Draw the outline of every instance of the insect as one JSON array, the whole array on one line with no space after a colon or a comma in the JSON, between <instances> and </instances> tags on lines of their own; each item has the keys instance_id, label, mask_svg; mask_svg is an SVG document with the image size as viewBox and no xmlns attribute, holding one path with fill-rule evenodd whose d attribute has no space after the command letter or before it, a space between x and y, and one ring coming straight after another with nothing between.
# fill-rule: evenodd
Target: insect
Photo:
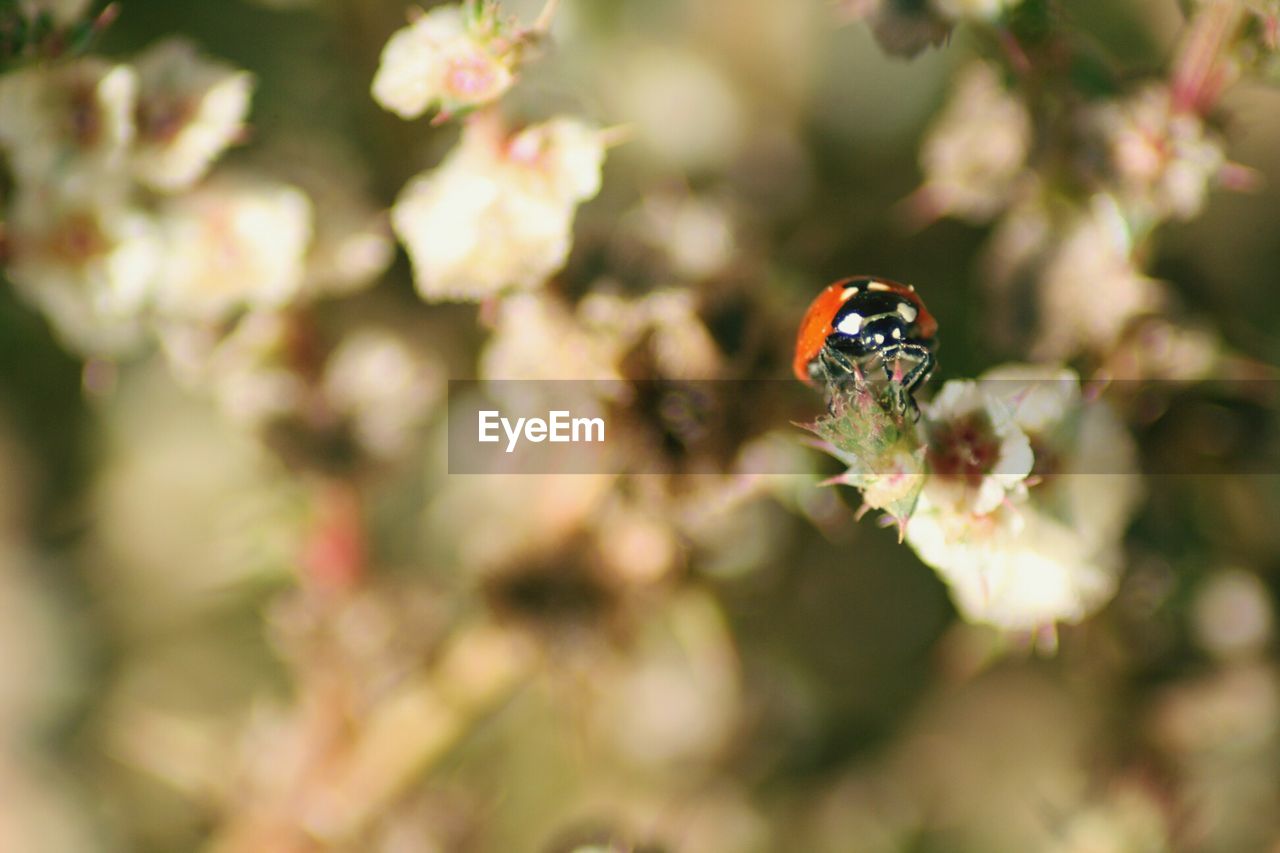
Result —
<instances>
[{"instance_id":1,"label":"insect","mask_svg":"<svg viewBox=\"0 0 1280 853\"><path fill-rule=\"evenodd\" d=\"M934 368L937 324L912 286L874 277L860 276L841 280L829 285L812 302L801 323L797 338L793 369L797 378L806 383L829 385L864 380L869 369L879 365L903 408L915 409L913 392L928 379Z\"/></svg>"}]
</instances>

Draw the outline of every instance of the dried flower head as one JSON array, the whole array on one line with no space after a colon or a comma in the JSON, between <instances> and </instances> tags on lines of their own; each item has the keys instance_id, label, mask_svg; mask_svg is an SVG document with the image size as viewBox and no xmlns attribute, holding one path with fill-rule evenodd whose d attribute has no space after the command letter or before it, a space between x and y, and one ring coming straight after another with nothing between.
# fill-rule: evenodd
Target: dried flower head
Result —
<instances>
[{"instance_id":1,"label":"dried flower head","mask_svg":"<svg viewBox=\"0 0 1280 853\"><path fill-rule=\"evenodd\" d=\"M508 291L536 289L563 265L570 249L572 224L578 204L594 196L599 191L605 143L599 131L573 118L558 118L506 137L487 123L469 124L458 146L438 168L417 177L403 190L392 211L393 226L408 249L419 293L425 300L478 300Z\"/></svg>"},{"instance_id":2,"label":"dried flower head","mask_svg":"<svg viewBox=\"0 0 1280 853\"><path fill-rule=\"evenodd\" d=\"M195 46L183 38L170 38L154 44L139 56L135 63L139 81L137 112L138 129L132 169L141 182L161 192L172 192L189 187L204 175L211 163L243 133L253 85L252 75L227 64L202 57Z\"/></svg>"},{"instance_id":3,"label":"dried flower head","mask_svg":"<svg viewBox=\"0 0 1280 853\"><path fill-rule=\"evenodd\" d=\"M488 0L469 0L464 4L436 6L391 36L382 53L380 64L372 84L372 95L380 105L406 119L416 118L431 109L438 108L444 117L497 100L511 87L522 46L521 34L511 25L501 20L496 5Z\"/></svg>"}]
</instances>

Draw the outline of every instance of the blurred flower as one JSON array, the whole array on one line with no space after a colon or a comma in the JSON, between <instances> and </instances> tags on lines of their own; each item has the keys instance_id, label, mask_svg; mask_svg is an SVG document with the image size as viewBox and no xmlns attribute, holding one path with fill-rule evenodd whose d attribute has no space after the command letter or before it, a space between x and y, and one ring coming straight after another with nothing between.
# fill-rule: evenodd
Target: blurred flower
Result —
<instances>
[{"instance_id":1,"label":"blurred flower","mask_svg":"<svg viewBox=\"0 0 1280 853\"><path fill-rule=\"evenodd\" d=\"M241 307L276 307L292 299L303 283L305 255L311 238L312 205L297 188L247 176L225 177L204 184L187 194L168 199L159 210L159 222L167 247L156 296L157 307L165 316L215 319Z\"/></svg>"},{"instance_id":2,"label":"blurred flower","mask_svg":"<svg viewBox=\"0 0 1280 853\"><path fill-rule=\"evenodd\" d=\"M280 466L268 464L259 445L215 415L208 404L177 387L166 371L155 366L134 372L105 410L107 461L93 483L92 498L98 522L83 546L96 599L115 622L144 637L157 629L167 638L175 628L191 628L197 615L226 608L230 593L244 584L288 578L304 519L301 482L282 477ZM153 656L183 654L168 643L143 643Z\"/></svg>"},{"instance_id":3,"label":"blurred flower","mask_svg":"<svg viewBox=\"0 0 1280 853\"><path fill-rule=\"evenodd\" d=\"M322 384L328 405L339 415L348 419L357 442L372 455L381 458L394 457L410 445L424 416L443 393L445 377L440 366L430 362L389 331L366 327L347 333L326 363Z\"/></svg>"},{"instance_id":4,"label":"blurred flower","mask_svg":"<svg viewBox=\"0 0 1280 853\"><path fill-rule=\"evenodd\" d=\"M736 250L733 220L723 204L695 196L676 196L668 194L658 194L646 198L639 212L641 235L652 247L664 253L676 274L686 279L702 279L720 271L732 260Z\"/></svg>"},{"instance_id":5,"label":"blurred flower","mask_svg":"<svg viewBox=\"0 0 1280 853\"><path fill-rule=\"evenodd\" d=\"M106 184L93 183L75 189L49 184L18 190L7 225L9 260L7 272L19 294L45 312L58 335L68 347L85 352L113 351L136 342L141 312L151 293L160 256L160 246L152 219L128 205L123 193Z\"/></svg>"},{"instance_id":6,"label":"blurred flower","mask_svg":"<svg viewBox=\"0 0 1280 853\"><path fill-rule=\"evenodd\" d=\"M960 20L973 19L990 21L997 18L1003 13L1020 5L1023 0L932 0L933 6L944 16L953 20Z\"/></svg>"},{"instance_id":7,"label":"blurred flower","mask_svg":"<svg viewBox=\"0 0 1280 853\"><path fill-rule=\"evenodd\" d=\"M490 380L561 380L570 379L593 380L615 380L621 378L617 365L627 341L616 334L616 327L585 323L559 298L544 293L516 295L501 302L495 321L495 330L480 357L478 375Z\"/></svg>"},{"instance_id":8,"label":"blurred flower","mask_svg":"<svg viewBox=\"0 0 1280 853\"><path fill-rule=\"evenodd\" d=\"M651 625L638 640L635 652L622 662L621 672L608 674L609 683L593 711L621 755L636 765L653 769L685 767L689 761L710 757L722 748L732 734L738 709L737 663L722 615L712 602L699 593L685 593L661 611L661 625Z\"/></svg>"},{"instance_id":9,"label":"blurred flower","mask_svg":"<svg viewBox=\"0 0 1280 853\"><path fill-rule=\"evenodd\" d=\"M19 70L0 77L0 142L7 150L14 175L19 183L54 181L84 183L106 180L106 173L118 165L134 135L133 115L138 81L133 69L94 58L85 58L49 67L39 66ZM84 192L87 188L76 186L75 191Z\"/></svg>"},{"instance_id":10,"label":"blurred flower","mask_svg":"<svg viewBox=\"0 0 1280 853\"><path fill-rule=\"evenodd\" d=\"M1167 809L1155 790L1134 781L1115 785L1099 801L1088 803L1063 820L1054 840L1045 848L1045 853L1160 853L1173 849Z\"/></svg>"},{"instance_id":11,"label":"blurred flower","mask_svg":"<svg viewBox=\"0 0 1280 853\"><path fill-rule=\"evenodd\" d=\"M598 193L605 145L600 132L573 118L558 118L504 138L486 123L469 123L458 146L439 167L414 179L403 191L392 210L393 223L412 260L418 292L428 301L447 299L478 300L510 290L534 290L563 265L570 249L573 218L578 204Z\"/></svg>"},{"instance_id":12,"label":"blurred flower","mask_svg":"<svg viewBox=\"0 0 1280 853\"><path fill-rule=\"evenodd\" d=\"M1094 111L1089 120L1105 148L1107 179L1115 185L1122 205L1142 222L1155 222L1168 217L1191 219L1201 211L1209 185L1227 164L1221 143L1206 132L1202 118L1189 111L1175 109L1169 89L1165 84L1150 84L1122 101L1108 102Z\"/></svg>"},{"instance_id":13,"label":"blurred flower","mask_svg":"<svg viewBox=\"0 0 1280 853\"><path fill-rule=\"evenodd\" d=\"M1096 196L1087 210L1070 225L1041 273L1040 308L1040 334L1033 350L1038 359L1063 359L1080 351L1106 352L1114 345L1133 320L1144 314L1156 312L1164 303L1164 292L1160 284L1143 273L1134 261L1130 230L1114 200L1106 196Z\"/></svg>"},{"instance_id":14,"label":"blurred flower","mask_svg":"<svg viewBox=\"0 0 1280 853\"><path fill-rule=\"evenodd\" d=\"M276 311L253 311L246 314L227 332L215 324L185 321L159 323L157 330L163 351L176 378L192 390L212 394L224 416L234 423L247 428L259 428L272 421L290 416L303 408L307 397L307 387L303 377L290 367L291 325L288 316Z\"/></svg>"},{"instance_id":15,"label":"blurred flower","mask_svg":"<svg viewBox=\"0 0 1280 853\"><path fill-rule=\"evenodd\" d=\"M387 211L376 204L369 190L369 177L362 168L359 154L341 141L312 135L275 141L258 163L261 169L301 189L311 200L314 217L314 235L309 248L303 297L331 297L351 294L372 285L389 267L396 252Z\"/></svg>"},{"instance_id":16,"label":"blurred flower","mask_svg":"<svg viewBox=\"0 0 1280 853\"><path fill-rule=\"evenodd\" d=\"M986 221L1011 203L1016 182L1022 175L1032 143L1032 122L1026 106L1007 89L997 70L990 64L978 61L964 70L947 105L931 129L921 148L921 166L924 176L921 203L934 215L951 215L973 222Z\"/></svg>"},{"instance_id":17,"label":"blurred flower","mask_svg":"<svg viewBox=\"0 0 1280 853\"><path fill-rule=\"evenodd\" d=\"M1237 568L1213 574L1201 585L1192 607L1192 623L1200 645L1216 655L1227 658L1244 656L1263 651L1272 639L1273 614L1267 589L1257 575Z\"/></svg>"},{"instance_id":18,"label":"blurred flower","mask_svg":"<svg viewBox=\"0 0 1280 853\"><path fill-rule=\"evenodd\" d=\"M913 57L925 48L942 44L951 32L952 24L927 2L919 0L840 0L839 5L846 19L854 21L863 20L867 22L880 46L889 54L905 57Z\"/></svg>"},{"instance_id":19,"label":"blurred flower","mask_svg":"<svg viewBox=\"0 0 1280 853\"><path fill-rule=\"evenodd\" d=\"M748 105L732 77L712 57L693 49L668 44L639 46L609 56L608 62L616 64L616 72L602 80L615 103L614 109L635 128L637 144L672 171L721 170L732 161L754 131ZM681 121L671 120L677 114Z\"/></svg>"},{"instance_id":20,"label":"blurred flower","mask_svg":"<svg viewBox=\"0 0 1280 853\"><path fill-rule=\"evenodd\" d=\"M356 692L358 707L369 707L417 671L448 631L448 612L441 592L415 578L412 583L393 575L352 591L351 595L327 608L303 593L286 596L274 603L267 615L267 635L278 652L300 670L317 664L316 656L324 654L329 676L338 676Z\"/></svg>"},{"instance_id":21,"label":"blurred flower","mask_svg":"<svg viewBox=\"0 0 1280 853\"><path fill-rule=\"evenodd\" d=\"M132 168L140 181L161 192L172 192L189 187L205 174L211 162L242 134L253 86L252 74L201 56L193 44L182 38L168 38L149 47L135 61L139 82L137 113L138 129Z\"/></svg>"},{"instance_id":22,"label":"blurred flower","mask_svg":"<svg viewBox=\"0 0 1280 853\"><path fill-rule=\"evenodd\" d=\"M385 46L372 86L373 97L382 106L406 119L412 119L437 106L445 116L495 101L513 85L515 67L519 60L521 40L518 30L500 20L497 6L489 0L469 0L465 4L436 6L393 35Z\"/></svg>"},{"instance_id":23,"label":"blurred flower","mask_svg":"<svg viewBox=\"0 0 1280 853\"><path fill-rule=\"evenodd\" d=\"M886 813L910 820L911 833L885 850L902 850L921 838L938 841L943 848L961 851L1047 851L1062 831L1064 818L1088 802L1099 773L1095 750L1106 708L1055 678L1032 667L1011 666L980 675L971 681L938 689L928 694L889 750L889 761L874 777L885 790Z\"/></svg>"},{"instance_id":24,"label":"blurred flower","mask_svg":"<svg viewBox=\"0 0 1280 853\"><path fill-rule=\"evenodd\" d=\"M1184 382L1205 380L1221 365L1226 355L1224 342L1218 333L1202 325L1183 325L1160 316L1149 316L1135 321L1108 355L1104 369L1105 375L1122 380L1155 379Z\"/></svg>"},{"instance_id":25,"label":"blurred flower","mask_svg":"<svg viewBox=\"0 0 1280 853\"><path fill-rule=\"evenodd\" d=\"M1280 828L1273 811L1258 812L1258 803L1274 801L1280 792L1275 769L1280 761L1280 678L1271 664L1260 662L1236 662L1204 675L1181 680L1158 694L1142 729L1173 772L1176 785L1174 802L1186 837L1204 849L1239 850L1266 849L1276 838Z\"/></svg>"},{"instance_id":26,"label":"blurred flower","mask_svg":"<svg viewBox=\"0 0 1280 853\"><path fill-rule=\"evenodd\" d=\"M18 6L28 18L33 18L44 13L50 15L55 22L61 24L72 23L81 19L85 16L94 0L19 0Z\"/></svg>"},{"instance_id":27,"label":"blurred flower","mask_svg":"<svg viewBox=\"0 0 1280 853\"><path fill-rule=\"evenodd\" d=\"M723 365L719 349L702 319L698 316L696 294L686 289L671 288L652 292L634 303L631 308L634 318L640 321L648 335L648 341L657 374L664 378L690 380L715 378Z\"/></svg>"}]
</instances>

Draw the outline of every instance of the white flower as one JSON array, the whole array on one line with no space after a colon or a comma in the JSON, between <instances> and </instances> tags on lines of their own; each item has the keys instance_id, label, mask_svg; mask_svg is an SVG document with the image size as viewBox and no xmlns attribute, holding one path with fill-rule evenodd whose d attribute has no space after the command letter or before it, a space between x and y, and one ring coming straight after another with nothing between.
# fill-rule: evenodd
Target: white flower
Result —
<instances>
[{"instance_id":1,"label":"white flower","mask_svg":"<svg viewBox=\"0 0 1280 853\"><path fill-rule=\"evenodd\" d=\"M1032 141L1032 125L1030 115L1021 101L1007 90L995 69L984 63L975 63L964 71L945 109L930 131L921 149L921 167L925 177L925 192L929 204L941 213L976 222L986 221L1012 201L1016 181L1022 174Z\"/></svg>"},{"instance_id":2,"label":"white flower","mask_svg":"<svg viewBox=\"0 0 1280 853\"><path fill-rule=\"evenodd\" d=\"M167 193L187 188L204 175L211 163L242 134L253 87L252 74L201 56L194 45L182 38L171 38L155 44L137 58L135 65L139 76L138 135L133 157L133 170L140 181L154 189Z\"/></svg>"},{"instance_id":3,"label":"white flower","mask_svg":"<svg viewBox=\"0 0 1280 853\"><path fill-rule=\"evenodd\" d=\"M188 194L171 199L162 207L160 222L166 241L166 256L156 295L157 309L169 316L214 319L242 306L270 307L285 304L298 292L303 280L306 253L311 234L311 205L306 196L291 186L246 178L224 178L205 184Z\"/></svg>"},{"instance_id":4,"label":"white flower","mask_svg":"<svg viewBox=\"0 0 1280 853\"><path fill-rule=\"evenodd\" d=\"M989 393L1005 401L1013 419L1028 437L1036 457L1030 496L1035 507L1069 526L1091 550L1111 549L1118 542L1142 494L1142 481L1137 472L1137 452L1133 439L1112 408L1103 400L1085 401L1075 371L1041 365L1005 365L986 372L979 380Z\"/></svg>"},{"instance_id":5,"label":"white flower","mask_svg":"<svg viewBox=\"0 0 1280 853\"><path fill-rule=\"evenodd\" d=\"M1002 506L989 515L965 518L932 503L927 488L906 528L906 540L924 562L934 568L950 588L953 600L966 620L994 625L1009 630L1038 631L1059 622L1078 622L1111 597L1115 589L1116 558L1115 554L1092 555L1071 528L1029 507Z\"/></svg>"},{"instance_id":6,"label":"white flower","mask_svg":"<svg viewBox=\"0 0 1280 853\"><path fill-rule=\"evenodd\" d=\"M10 257L7 272L18 293L45 312L62 340L73 348L89 352L116 350L135 341L139 317L154 283L160 248L151 218L128 206L122 192L101 184L84 188L49 185L19 190L7 224Z\"/></svg>"},{"instance_id":7,"label":"white flower","mask_svg":"<svg viewBox=\"0 0 1280 853\"><path fill-rule=\"evenodd\" d=\"M394 34L385 47L372 86L372 95L379 104L406 119L416 118L435 106L446 114L491 102L508 90L514 81L513 70L518 58L519 40L515 33L505 31L498 20L494 7L485 5L473 16L460 5L447 5L434 8Z\"/></svg>"},{"instance_id":8,"label":"white flower","mask_svg":"<svg viewBox=\"0 0 1280 853\"><path fill-rule=\"evenodd\" d=\"M137 84L135 74L130 68L90 57L48 68L36 66L0 76L0 142L8 152L14 176L19 183L54 180L84 183L101 180L105 172L118 165L134 135L133 115Z\"/></svg>"},{"instance_id":9,"label":"white flower","mask_svg":"<svg viewBox=\"0 0 1280 853\"><path fill-rule=\"evenodd\" d=\"M469 125L459 145L439 167L414 179L404 190L392 210L393 226L409 251L419 293L428 301L447 299L478 300L507 291L535 289L564 264L570 248L572 224L577 205L598 193L604 148L600 132L574 119L559 118L503 139L484 125Z\"/></svg>"},{"instance_id":10,"label":"white flower","mask_svg":"<svg viewBox=\"0 0 1280 853\"><path fill-rule=\"evenodd\" d=\"M930 474L924 492L937 505L950 507L958 512L981 515L992 511L1008 498L1019 496L1025 489L1025 479L1031 472L1034 459L1027 436L1018 427L1005 403L987 392L979 383L969 380L951 380L924 409Z\"/></svg>"},{"instance_id":11,"label":"white flower","mask_svg":"<svg viewBox=\"0 0 1280 853\"><path fill-rule=\"evenodd\" d=\"M322 381L327 401L336 411L350 419L353 433L360 445L379 457L393 457L409 445L416 427L443 391L444 377L442 371L389 332L375 329L363 329L347 335L328 360Z\"/></svg>"},{"instance_id":12,"label":"white flower","mask_svg":"<svg viewBox=\"0 0 1280 853\"><path fill-rule=\"evenodd\" d=\"M1133 261L1130 231L1114 200L1107 196L1096 196L1088 210L1066 229L1064 237L1041 273L1040 303L1041 333L1033 351L1038 358L1051 359L1065 358L1082 350L1108 351L1134 319L1157 311L1164 303L1164 292L1160 283L1146 276Z\"/></svg>"},{"instance_id":13,"label":"white flower","mask_svg":"<svg viewBox=\"0 0 1280 853\"><path fill-rule=\"evenodd\" d=\"M1034 451L1033 475L986 512L978 501L957 502L951 489L942 489L934 471L906 528L906 539L923 561L935 568L951 588L953 599L965 618L1011 630L1042 632L1061 622L1078 622L1112 597L1121 560L1119 542L1141 492L1133 441L1107 406L1084 401L1076 375L1068 370L1031 365L1008 365L989 372L965 391L986 398L985 408L1003 413L1010 425ZM930 446L930 461L948 458L946 450ZM931 441L938 441L936 427L930 423ZM973 457L994 455L988 441L988 450Z\"/></svg>"}]
</instances>

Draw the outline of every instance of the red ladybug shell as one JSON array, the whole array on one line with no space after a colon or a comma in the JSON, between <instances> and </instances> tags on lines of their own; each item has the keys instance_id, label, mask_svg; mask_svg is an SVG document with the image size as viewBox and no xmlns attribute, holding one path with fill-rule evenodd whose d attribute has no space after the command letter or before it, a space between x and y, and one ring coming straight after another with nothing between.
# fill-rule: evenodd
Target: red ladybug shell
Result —
<instances>
[{"instance_id":1,"label":"red ladybug shell","mask_svg":"<svg viewBox=\"0 0 1280 853\"><path fill-rule=\"evenodd\" d=\"M936 333L937 323L913 288L897 282L871 277L851 277L836 282L823 289L811 303L802 320L798 332L792 373L801 381L806 383L810 381L808 366L820 353L828 338L834 331L832 323L839 310L849 299L869 290L893 292L911 301L918 313L915 324L919 337L923 340L932 339Z\"/></svg>"}]
</instances>

